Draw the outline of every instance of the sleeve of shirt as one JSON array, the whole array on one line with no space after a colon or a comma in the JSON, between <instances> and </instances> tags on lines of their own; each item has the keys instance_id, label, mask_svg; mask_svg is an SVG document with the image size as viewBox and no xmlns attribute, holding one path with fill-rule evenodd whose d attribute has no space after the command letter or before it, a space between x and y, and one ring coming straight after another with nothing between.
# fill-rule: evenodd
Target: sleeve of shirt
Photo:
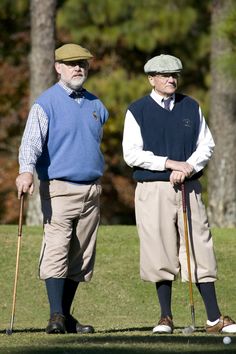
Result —
<instances>
[{"instance_id":1,"label":"sleeve of shirt","mask_svg":"<svg viewBox=\"0 0 236 354\"><path fill-rule=\"evenodd\" d=\"M33 173L35 168L36 163L39 156L41 155L44 143L47 135L48 127L48 118L46 114L42 108L39 104L34 104L30 110L26 125L19 150L19 173L28 172Z\"/></svg>"},{"instance_id":2,"label":"sleeve of shirt","mask_svg":"<svg viewBox=\"0 0 236 354\"><path fill-rule=\"evenodd\" d=\"M143 141L141 133L140 128L134 117L132 113L128 110L125 117L124 129L123 138L123 154L125 162L131 167L135 167L134 166L150 170L156 170L161 171L165 170L165 163L168 157L154 155L151 151L143 151Z\"/></svg>"},{"instance_id":3,"label":"sleeve of shirt","mask_svg":"<svg viewBox=\"0 0 236 354\"><path fill-rule=\"evenodd\" d=\"M194 172L196 173L203 169L211 157L214 149L215 144L211 133L209 128L206 123L205 119L202 113L201 108L199 108L200 126L199 132L199 136L197 142L197 148L187 161L188 163L194 167Z\"/></svg>"}]
</instances>

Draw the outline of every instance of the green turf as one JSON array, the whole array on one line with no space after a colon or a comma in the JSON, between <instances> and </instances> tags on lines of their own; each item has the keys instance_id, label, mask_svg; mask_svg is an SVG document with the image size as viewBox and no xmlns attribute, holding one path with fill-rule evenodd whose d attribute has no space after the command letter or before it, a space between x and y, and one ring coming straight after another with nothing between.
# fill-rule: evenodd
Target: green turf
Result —
<instances>
[{"instance_id":1,"label":"green turf","mask_svg":"<svg viewBox=\"0 0 236 354\"><path fill-rule=\"evenodd\" d=\"M206 335L204 331L205 318L204 306L194 286L194 297L197 331L189 336L182 335L182 329L186 326L191 324L191 315L189 306L188 285L181 283L179 279L174 283L173 294L173 307L174 321L176 329L174 335L153 335L151 330L159 318L159 313L154 284L142 282L139 277L139 244L135 226L100 226L97 247L97 255L94 276L90 283L80 285L74 304L74 316L80 319L81 323L89 323L95 326L96 333L91 335L46 335L44 331L48 318L48 305L43 281L38 280L38 259L41 242L41 228L23 226L19 278L17 292L16 311L13 335L8 337L4 330L9 327L11 312L13 284L14 280L17 242L17 226L0 226L0 247L1 251L0 262L0 354L11 353L41 354L54 353L62 354L77 353L97 354L146 353L236 353L236 336L232 336L232 344L226 345L222 344L223 335ZM236 318L236 291L235 274L236 264L235 255L236 229L230 229L224 230L214 229L213 234L218 262L219 279L216 284L219 304L222 312Z\"/></svg>"}]
</instances>

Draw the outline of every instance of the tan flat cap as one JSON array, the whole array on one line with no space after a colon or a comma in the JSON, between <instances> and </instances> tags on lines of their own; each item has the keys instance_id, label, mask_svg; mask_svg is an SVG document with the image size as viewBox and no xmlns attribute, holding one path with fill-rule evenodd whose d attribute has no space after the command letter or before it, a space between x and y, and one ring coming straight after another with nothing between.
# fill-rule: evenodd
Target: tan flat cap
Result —
<instances>
[{"instance_id":1,"label":"tan flat cap","mask_svg":"<svg viewBox=\"0 0 236 354\"><path fill-rule=\"evenodd\" d=\"M93 56L87 49L80 46L81 45L73 44L66 44L60 47L55 50L55 61L63 61L67 62L68 61L74 61L84 59L89 59L93 58Z\"/></svg>"},{"instance_id":2,"label":"tan flat cap","mask_svg":"<svg viewBox=\"0 0 236 354\"><path fill-rule=\"evenodd\" d=\"M176 57L169 55L161 54L161 55L153 57L145 64L144 68L144 72L147 73L176 73L180 72L183 68L181 61Z\"/></svg>"}]
</instances>

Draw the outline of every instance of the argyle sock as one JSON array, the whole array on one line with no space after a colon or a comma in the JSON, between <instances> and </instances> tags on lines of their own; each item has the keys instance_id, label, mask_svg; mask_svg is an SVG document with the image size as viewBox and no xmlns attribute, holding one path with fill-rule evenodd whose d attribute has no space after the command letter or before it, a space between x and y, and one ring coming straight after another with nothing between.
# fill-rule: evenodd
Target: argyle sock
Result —
<instances>
[{"instance_id":1,"label":"argyle sock","mask_svg":"<svg viewBox=\"0 0 236 354\"><path fill-rule=\"evenodd\" d=\"M207 314L208 320L212 322L218 320L221 315L218 305L216 295L214 282L208 282L204 283L197 283L196 285L203 299Z\"/></svg>"},{"instance_id":2,"label":"argyle sock","mask_svg":"<svg viewBox=\"0 0 236 354\"><path fill-rule=\"evenodd\" d=\"M170 316L168 317L172 318L171 304L172 286L172 281L161 281L163 282L158 282L156 283L156 287L158 298L160 304L161 312L161 317L163 317Z\"/></svg>"},{"instance_id":3,"label":"argyle sock","mask_svg":"<svg viewBox=\"0 0 236 354\"><path fill-rule=\"evenodd\" d=\"M65 281L63 294L62 303L63 314L66 316L67 316L70 314L71 308L72 303L78 286L80 282L76 282L68 278L66 278Z\"/></svg>"},{"instance_id":4,"label":"argyle sock","mask_svg":"<svg viewBox=\"0 0 236 354\"><path fill-rule=\"evenodd\" d=\"M50 308L50 316L51 314L56 313L63 314L62 304L63 292L65 280L64 278L49 278L45 280L45 281L47 292Z\"/></svg>"}]
</instances>

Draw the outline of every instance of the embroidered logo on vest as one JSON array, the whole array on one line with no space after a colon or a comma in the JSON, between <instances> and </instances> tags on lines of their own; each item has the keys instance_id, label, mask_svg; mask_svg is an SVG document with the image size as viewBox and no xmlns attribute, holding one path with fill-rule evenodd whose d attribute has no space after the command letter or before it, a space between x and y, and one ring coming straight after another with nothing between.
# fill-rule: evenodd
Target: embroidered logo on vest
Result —
<instances>
[{"instance_id":1,"label":"embroidered logo on vest","mask_svg":"<svg viewBox=\"0 0 236 354\"><path fill-rule=\"evenodd\" d=\"M99 118L96 112L97 111L93 111L93 116L95 120L98 120Z\"/></svg>"},{"instance_id":2,"label":"embroidered logo on vest","mask_svg":"<svg viewBox=\"0 0 236 354\"><path fill-rule=\"evenodd\" d=\"M191 127L191 120L187 118L186 118L184 119L183 120L184 126L187 127Z\"/></svg>"}]
</instances>

